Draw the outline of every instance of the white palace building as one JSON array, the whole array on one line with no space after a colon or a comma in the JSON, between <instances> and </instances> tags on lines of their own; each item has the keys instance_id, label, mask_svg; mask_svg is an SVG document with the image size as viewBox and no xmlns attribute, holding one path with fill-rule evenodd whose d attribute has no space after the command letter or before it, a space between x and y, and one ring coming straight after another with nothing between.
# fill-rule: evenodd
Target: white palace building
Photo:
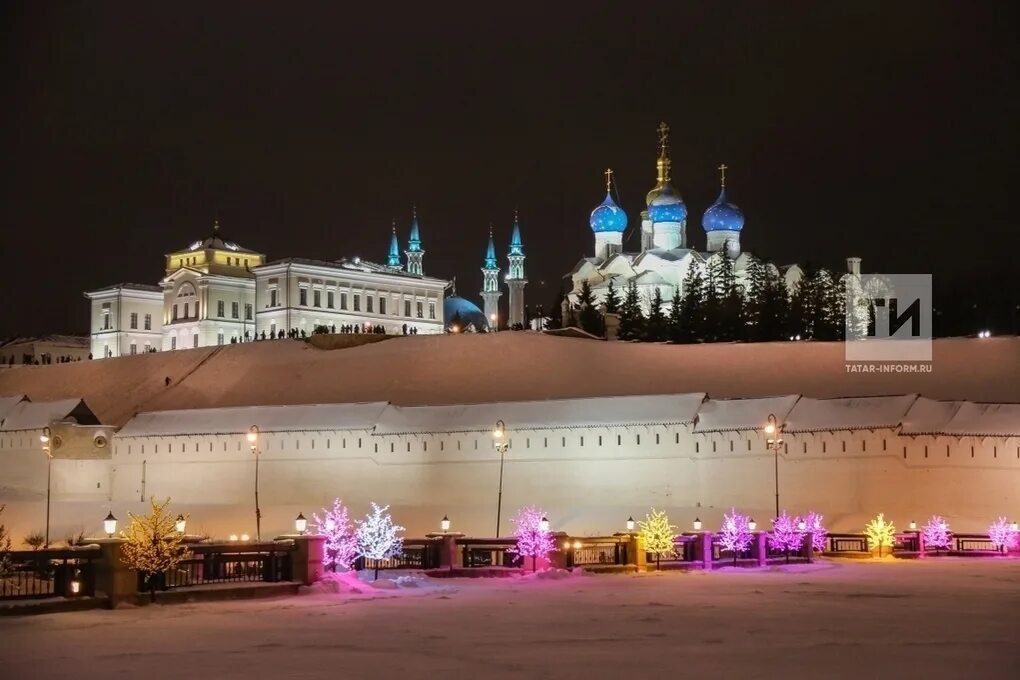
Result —
<instances>
[{"instance_id":1,"label":"white palace building","mask_svg":"<svg viewBox=\"0 0 1020 680\"><path fill-rule=\"evenodd\" d=\"M291 333L310 335L321 325L333 330L345 327L367 333L380 326L388 333L440 333L444 330L443 299L448 281L424 275L424 256L418 219L414 214L402 264L395 226L386 265L355 258L332 261L290 258L267 262L266 256L226 239L215 222L211 236L165 256L165 277L156 285L129 283L116 284L85 293L91 304L91 353L93 358L117 357L154 351L195 348L277 337Z\"/></svg>"}]
</instances>

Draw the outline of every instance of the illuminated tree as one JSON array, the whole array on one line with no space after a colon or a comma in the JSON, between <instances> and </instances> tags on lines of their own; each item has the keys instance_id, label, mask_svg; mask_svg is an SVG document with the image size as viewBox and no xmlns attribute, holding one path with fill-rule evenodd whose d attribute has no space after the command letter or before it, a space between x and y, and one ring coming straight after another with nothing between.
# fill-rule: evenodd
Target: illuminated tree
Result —
<instances>
[{"instance_id":1,"label":"illuminated tree","mask_svg":"<svg viewBox=\"0 0 1020 680\"><path fill-rule=\"evenodd\" d=\"M658 571L661 557L665 556L669 557L674 555L675 549L675 526L670 524L668 517L664 511L658 511L652 508L651 513L646 515L646 519L639 522L639 534L646 552L655 555L656 563L656 568Z\"/></svg>"},{"instance_id":2,"label":"illuminated tree","mask_svg":"<svg viewBox=\"0 0 1020 680\"><path fill-rule=\"evenodd\" d=\"M556 549L555 541L547 525L543 526L544 511L533 506L527 506L521 508L511 521L515 524L514 535L517 540L516 545L508 551L517 555L523 562L523 558L530 556L533 560L533 571L537 571L537 564L540 559L547 559L549 554Z\"/></svg>"},{"instance_id":3,"label":"illuminated tree","mask_svg":"<svg viewBox=\"0 0 1020 680\"><path fill-rule=\"evenodd\" d=\"M753 537L748 525L749 520L747 516L738 513L735 509L731 509L731 514L724 514L724 523L719 533L720 543L725 550L731 551L733 558L733 564L736 565L737 557L751 546Z\"/></svg>"},{"instance_id":4,"label":"illuminated tree","mask_svg":"<svg viewBox=\"0 0 1020 680\"><path fill-rule=\"evenodd\" d=\"M949 530L949 526L945 519L937 515L932 515L922 529L921 533L925 549L932 547L936 548L936 552L941 549L950 549L952 542L952 534Z\"/></svg>"},{"instance_id":5,"label":"illuminated tree","mask_svg":"<svg viewBox=\"0 0 1020 680\"><path fill-rule=\"evenodd\" d=\"M129 512L131 522L126 531L121 531L121 537L125 540L122 559L125 564L144 575L144 580L149 589L151 601L155 601L156 576L175 568L186 556L187 548L182 542L185 534L176 530L176 516L166 511L170 498L158 503L154 497L150 499L151 507L151 514L139 516Z\"/></svg>"},{"instance_id":6,"label":"illuminated tree","mask_svg":"<svg viewBox=\"0 0 1020 680\"><path fill-rule=\"evenodd\" d=\"M886 546L891 548L895 542L895 534L896 530L893 523L885 521L883 513L879 513L877 517L872 519L865 527L865 533L867 537L869 547L872 551L878 548L878 556L882 558L882 548Z\"/></svg>"},{"instance_id":7,"label":"illuminated tree","mask_svg":"<svg viewBox=\"0 0 1020 680\"><path fill-rule=\"evenodd\" d=\"M389 559L401 555L403 547L403 539L400 534L404 531L404 527L394 524L390 515L386 512L390 506L380 507L373 502L371 512L367 514L365 519L357 522L356 536L358 548L358 554L368 559L375 560L375 579L378 580L379 560Z\"/></svg>"},{"instance_id":8,"label":"illuminated tree","mask_svg":"<svg viewBox=\"0 0 1020 680\"><path fill-rule=\"evenodd\" d=\"M800 517L792 518L784 510L779 517L774 519L772 523L772 530L767 535L769 546L774 550L782 550L785 554L786 562L789 563L790 552L800 550L805 537L803 532L798 529Z\"/></svg>"},{"instance_id":9,"label":"illuminated tree","mask_svg":"<svg viewBox=\"0 0 1020 680\"><path fill-rule=\"evenodd\" d=\"M824 552L826 548L827 529L823 526L824 515L811 511L804 518L807 531L811 531L812 549L818 552Z\"/></svg>"},{"instance_id":10,"label":"illuminated tree","mask_svg":"<svg viewBox=\"0 0 1020 680\"><path fill-rule=\"evenodd\" d=\"M313 514L314 530L319 534L325 536L325 554L323 562L324 566L335 572L338 567L345 570L350 568L358 554L358 538L353 525L348 518L348 511L339 498L335 498L332 508L322 508L323 515Z\"/></svg>"},{"instance_id":11,"label":"illuminated tree","mask_svg":"<svg viewBox=\"0 0 1020 680\"><path fill-rule=\"evenodd\" d=\"M1018 540L1018 533L1006 519L1005 517L1000 517L988 527L988 531L989 537L995 549L1002 552L1006 552L1017 544Z\"/></svg>"}]
</instances>

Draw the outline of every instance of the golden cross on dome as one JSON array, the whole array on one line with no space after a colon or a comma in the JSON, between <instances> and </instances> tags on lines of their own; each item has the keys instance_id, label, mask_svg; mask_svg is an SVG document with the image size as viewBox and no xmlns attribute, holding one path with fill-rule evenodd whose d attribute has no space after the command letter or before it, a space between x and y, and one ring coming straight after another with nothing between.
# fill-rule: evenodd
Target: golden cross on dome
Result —
<instances>
[{"instance_id":1,"label":"golden cross on dome","mask_svg":"<svg viewBox=\"0 0 1020 680\"><path fill-rule=\"evenodd\" d=\"M661 156L666 156L668 152L669 134L669 126L664 122L661 121L657 129Z\"/></svg>"},{"instance_id":2,"label":"golden cross on dome","mask_svg":"<svg viewBox=\"0 0 1020 680\"><path fill-rule=\"evenodd\" d=\"M605 172L606 180L607 194L611 191L612 178L613 172L611 168L607 168Z\"/></svg>"},{"instance_id":3,"label":"golden cross on dome","mask_svg":"<svg viewBox=\"0 0 1020 680\"><path fill-rule=\"evenodd\" d=\"M725 188L725 174L728 166L723 163L718 168L721 174L721 186Z\"/></svg>"}]
</instances>

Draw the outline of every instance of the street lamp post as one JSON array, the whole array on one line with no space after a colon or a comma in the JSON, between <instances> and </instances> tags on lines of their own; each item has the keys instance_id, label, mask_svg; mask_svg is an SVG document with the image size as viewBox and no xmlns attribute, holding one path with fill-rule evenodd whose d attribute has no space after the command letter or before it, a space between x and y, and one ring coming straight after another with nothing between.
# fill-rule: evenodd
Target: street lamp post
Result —
<instances>
[{"instance_id":1,"label":"street lamp post","mask_svg":"<svg viewBox=\"0 0 1020 680\"><path fill-rule=\"evenodd\" d=\"M498 420L493 431L494 446L500 454L500 462L499 481L497 503L497 512L496 537L500 537L501 501L502 497L503 479L504 457L509 446L509 442L505 430L505 425L502 420Z\"/></svg>"},{"instance_id":2,"label":"street lamp post","mask_svg":"<svg viewBox=\"0 0 1020 680\"><path fill-rule=\"evenodd\" d=\"M780 446L783 442L782 436L783 424L779 424L775 415L770 413L764 431L768 435L767 444L774 454L775 503L775 517L778 518L780 512L779 489L778 466L778 458Z\"/></svg>"},{"instance_id":3,"label":"street lamp post","mask_svg":"<svg viewBox=\"0 0 1020 680\"><path fill-rule=\"evenodd\" d=\"M51 433L50 428L47 426L42 429L40 437L42 449L47 458L47 475L46 508L45 541L45 547L49 546L50 527L51 493L51 476L52 464Z\"/></svg>"},{"instance_id":4,"label":"street lamp post","mask_svg":"<svg viewBox=\"0 0 1020 680\"><path fill-rule=\"evenodd\" d=\"M257 425L252 425L247 434L247 439L250 445L251 451L255 458L255 480L254 491L255 505L256 527L256 538L260 543L260 531L261 513L259 503L259 458L258 441L259 429Z\"/></svg>"}]
</instances>

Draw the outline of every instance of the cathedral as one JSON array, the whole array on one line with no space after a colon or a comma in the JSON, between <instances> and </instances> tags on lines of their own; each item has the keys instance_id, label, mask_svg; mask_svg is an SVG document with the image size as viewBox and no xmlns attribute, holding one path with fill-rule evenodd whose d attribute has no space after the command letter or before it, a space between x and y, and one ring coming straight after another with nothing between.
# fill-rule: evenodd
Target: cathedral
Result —
<instances>
[{"instance_id":1,"label":"cathedral","mask_svg":"<svg viewBox=\"0 0 1020 680\"><path fill-rule=\"evenodd\" d=\"M606 170L606 197L591 213L589 223L594 236L594 254L581 259L566 277L570 279L570 291L564 301L565 311L577 304L583 284L587 282L597 303L604 303L610 283L620 295L632 283L636 285L646 314L657 289L664 301L669 301L677 290L683 295L682 284L691 268L697 268L703 276L707 274L707 265L711 257L729 257L739 286L745 286L752 255L741 251L740 237L745 225L744 213L728 198L724 165L720 165L720 192L717 199L702 215L701 224L706 236L706 251L696 251L687 231L688 208L670 178L669 128L664 122L658 126L658 155L656 161L656 183L646 195L645 208L640 215L640 252L624 252L623 245L629 222L627 214L614 199L613 170ZM777 268L790 292L804 274L802 269L796 264ZM847 258L847 276L860 276L860 258Z\"/></svg>"},{"instance_id":2,"label":"cathedral","mask_svg":"<svg viewBox=\"0 0 1020 680\"><path fill-rule=\"evenodd\" d=\"M331 332L444 333L444 295L449 281L425 275L423 260L425 255L418 216L414 210L405 249L401 250L394 222L385 265L354 257L332 261L291 257L267 262L266 256L225 237L216 221L209 236L166 255L164 277L156 284L120 283L84 293L91 304L91 356L97 359L150 352L202 347L285 337L304 337L325 329Z\"/></svg>"}]
</instances>

